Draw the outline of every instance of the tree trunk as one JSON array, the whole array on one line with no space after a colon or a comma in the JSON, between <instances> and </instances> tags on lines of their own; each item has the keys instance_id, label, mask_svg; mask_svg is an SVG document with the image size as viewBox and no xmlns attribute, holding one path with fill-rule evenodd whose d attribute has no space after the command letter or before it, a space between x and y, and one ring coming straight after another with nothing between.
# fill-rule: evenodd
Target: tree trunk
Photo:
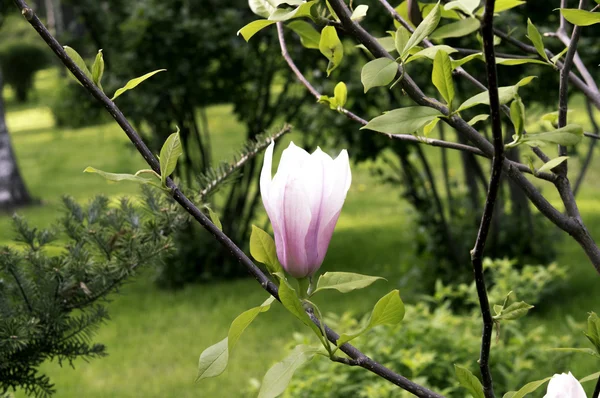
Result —
<instances>
[{"instance_id":1,"label":"tree trunk","mask_svg":"<svg viewBox=\"0 0 600 398\"><path fill-rule=\"evenodd\" d=\"M6 124L4 104L2 93L3 83L1 71L0 72L0 210L9 210L16 207L26 205L31 203L31 198L27 190L19 171L14 153L12 149L10 138Z\"/></svg>"}]
</instances>

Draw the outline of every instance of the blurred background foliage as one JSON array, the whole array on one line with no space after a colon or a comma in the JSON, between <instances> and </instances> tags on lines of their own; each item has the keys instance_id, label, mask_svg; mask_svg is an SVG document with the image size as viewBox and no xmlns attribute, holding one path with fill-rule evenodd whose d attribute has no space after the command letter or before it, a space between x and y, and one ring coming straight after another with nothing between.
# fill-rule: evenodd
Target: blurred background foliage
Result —
<instances>
[{"instance_id":1,"label":"blurred background foliage","mask_svg":"<svg viewBox=\"0 0 600 398\"><path fill-rule=\"evenodd\" d=\"M358 345L418 379L438 362L475 359L479 332L475 310L457 291L468 292L472 277L469 260L486 191L488 163L473 156L396 141L357 128L353 122L317 103L294 78L281 56L275 29L266 29L246 44L235 32L255 18L244 0L102 0L48 0L31 2L63 44L76 48L90 64L98 49L102 49L107 65L103 86L110 93L130 79L161 67L168 70L118 99L118 103L155 152L177 125L181 130L186 152L176 178L191 192L199 188L199 176L232 157L245 141L289 121L296 132L277 146L283 147L290 139L312 151L318 145L335 152L346 146L355 162L353 186L325 265L327 269L379 274L403 289L402 296L411 304L411 320L397 330L377 329ZM275 349L265 352L264 343L283 344L298 326L277 312L246 337L249 341L228 373L231 383L223 379L192 386L197 353L218 339L236 313L264 299L252 280L234 280L247 274L196 225L180 218L171 236L173 248L110 306L114 319L99 331L98 340L108 345L111 356L88 365L77 361L77 374L48 365L42 366L66 396L76 396L79 387L87 389L91 396L139 396L192 396L199 392L236 396L242 387L239 381L258 377L282 353ZM61 207L57 198L66 193L84 202L100 192L114 197L139 194L134 187L107 184L79 172L88 164L113 172L130 172L143 165L102 109L65 71L8 0L0 3L4 22L0 28L0 64L6 80L7 120L24 177L44 206L21 210L34 221L46 227ZM509 183L504 183L486 254L492 258L504 258L502 280L540 280L556 294L541 291L532 296L540 306L525 320L502 332L495 372L500 384L513 389L524 380L509 376L502 367L531 341L566 344L573 331L572 321L565 321L564 312L581 321L594 304L593 275L579 248L536 212L522 193ZM399 90L376 89L364 94L359 78L361 66L371 57L341 34L345 47L345 63L326 79L326 61L318 51L301 48L297 35L286 29L290 55L319 91L331 95L338 80L348 85L348 108L367 119L410 102ZM256 158L210 200L228 234L244 247L251 223L265 224L257 183L262 159ZM547 66L498 67L501 85L509 85L528 75L538 75L536 82L520 92L528 109L528 126L536 130L538 116L555 108L559 74ZM357 371L329 363L308 369L291 391L301 397L325 391L350 378L365 397L384 397L390 390ZM496 25L524 41L528 16L543 33L555 30L558 16L543 0L529 0L526 4L501 15ZM520 366L519 376L529 381L565 367L579 373L592 368L589 362L564 357L543 368L549 357L544 353L531 352ZM341 328L352 328L381 290L375 288L359 302L351 295L327 306L332 311L355 310L332 320ZM580 206L595 236L599 236L596 180L600 177L592 167ZM371 7L363 25L380 38L395 27L376 0L363 1ZM586 28L580 51L586 65L595 65L596 28ZM407 71L431 95L429 64L414 62ZM573 97L573 118L590 128L582 97ZM1 216L0 241L13 247L12 230L7 216ZM436 369L429 384L448 389L448 369ZM480 50L480 44L475 37L449 40L451 46ZM576 173L590 142L585 141L573 152L572 173ZM418 343L422 325L437 319L443 326L422 335L428 338ZM457 91L463 100L476 93L474 88L457 80ZM470 63L464 68L483 81L482 64ZM563 48L557 39L546 37L546 46L557 54ZM159 207L167 217L180 217L179 211L163 203ZM425 349L440 338L441 360ZM433 135L457 141L454 131L438 129ZM398 332L416 345L400 350ZM501 42L497 51L517 53L513 47ZM556 260L570 271L558 272L551 264ZM405 358L422 358L420 364L405 364ZM525 162L528 153L510 153ZM532 277L526 264L538 264ZM565 272L571 275L568 286L561 277ZM179 290L157 291L154 285ZM119 375L113 369L129 367Z\"/></svg>"}]
</instances>

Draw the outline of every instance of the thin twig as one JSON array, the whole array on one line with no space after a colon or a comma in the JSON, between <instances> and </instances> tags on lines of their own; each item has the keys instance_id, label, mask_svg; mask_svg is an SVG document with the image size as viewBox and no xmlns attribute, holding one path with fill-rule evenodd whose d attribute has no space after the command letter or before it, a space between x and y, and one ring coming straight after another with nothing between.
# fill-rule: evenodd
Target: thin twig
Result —
<instances>
[{"instance_id":1,"label":"thin twig","mask_svg":"<svg viewBox=\"0 0 600 398\"><path fill-rule=\"evenodd\" d=\"M499 52L495 54L500 58L517 59L532 59L536 60L538 58L535 58L523 55L512 54L504 53L499 53ZM453 47L459 54L468 55L477 54L481 54L482 52L481 50L464 48L454 47Z\"/></svg>"},{"instance_id":2,"label":"thin twig","mask_svg":"<svg viewBox=\"0 0 600 398\"><path fill-rule=\"evenodd\" d=\"M346 358L335 356L329 358L334 362L338 362L349 366L360 366L357 360Z\"/></svg>"},{"instance_id":3,"label":"thin twig","mask_svg":"<svg viewBox=\"0 0 600 398\"><path fill-rule=\"evenodd\" d=\"M22 284L18 276L11 266L10 266L8 267L7 267L9 272L13 277L18 287L29 311L29 312L33 312L33 308L29 300Z\"/></svg>"},{"instance_id":4,"label":"thin twig","mask_svg":"<svg viewBox=\"0 0 600 398\"><path fill-rule=\"evenodd\" d=\"M117 106L90 80L68 56L63 48L47 29L24 0L14 0L14 2L28 21L63 63L83 85L89 93L101 103L106 108L153 170L160 173L160 164L138 134L133 128ZM208 231L238 260L269 294L279 300L278 289L269 279L235 243L209 220L181 191L171 179L167 177L167 186L171 191L173 198L199 223ZM352 359L357 360L361 367L374 373L419 397L428 398L443 398L443 396L407 379L370 358L347 342L339 348ZM326 336L334 345L340 336L325 325ZM316 319L310 318L317 324Z\"/></svg>"},{"instance_id":5,"label":"thin twig","mask_svg":"<svg viewBox=\"0 0 600 398\"><path fill-rule=\"evenodd\" d=\"M573 84L576 87L600 110L600 92L594 83L591 87L574 73L571 70L568 75L570 80ZM524 52L539 56L539 55L535 47L522 42L499 29L494 28L494 34L510 44ZM563 68L563 64L560 60L556 62L556 66L559 70ZM549 58L556 56L552 52L546 49L546 53Z\"/></svg>"},{"instance_id":6,"label":"thin twig","mask_svg":"<svg viewBox=\"0 0 600 398\"><path fill-rule=\"evenodd\" d=\"M500 101L498 91L496 64L494 49L493 21L495 0L486 0L481 30L487 74L494 152L489 187L482 217L474 248L471 253L471 257L477 290L483 321L483 325L479 363L482 379L484 394L486 398L494 398L493 383L489 365L489 360L493 327L493 320L488 299L483 267L483 253L493 217L495 204L500 186L501 180L502 165L504 157L504 148L500 110Z\"/></svg>"},{"instance_id":7,"label":"thin twig","mask_svg":"<svg viewBox=\"0 0 600 398\"><path fill-rule=\"evenodd\" d=\"M578 176L574 185L573 191L573 195L576 196L580 188L590 164L593 157L594 151L597 142L594 138L589 144L587 153ZM600 130L595 118L593 110L589 101L586 101L586 109L595 134L596 137Z\"/></svg>"},{"instance_id":8,"label":"thin twig","mask_svg":"<svg viewBox=\"0 0 600 398\"><path fill-rule=\"evenodd\" d=\"M568 100L568 93L569 73L572 67L575 54L577 50L577 46L581 33L581 26L574 26L571 37L571 44L566 54L560 74L559 89L558 122L558 127L561 128L567 126ZM567 214L581 222L581 218L567 174L568 170L568 161L565 161L555 168L561 177L556 183L558 189L564 204ZM567 156L567 150L565 146L559 145L559 156ZM579 9L583 9L587 5L587 0L581 0L579 4Z\"/></svg>"}]
</instances>

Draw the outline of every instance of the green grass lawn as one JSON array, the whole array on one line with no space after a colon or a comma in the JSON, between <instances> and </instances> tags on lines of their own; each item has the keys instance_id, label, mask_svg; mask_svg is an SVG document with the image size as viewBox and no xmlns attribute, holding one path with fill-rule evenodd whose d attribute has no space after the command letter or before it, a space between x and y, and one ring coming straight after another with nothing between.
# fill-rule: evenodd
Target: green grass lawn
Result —
<instances>
[{"instance_id":1,"label":"green grass lawn","mask_svg":"<svg viewBox=\"0 0 600 398\"><path fill-rule=\"evenodd\" d=\"M276 305L247 330L233 354L227 371L220 378L194 383L198 356L203 349L223 338L231 321L240 312L263 301L267 295L252 279L189 286L176 292L157 290L152 283L152 269L145 269L108 304L112 320L100 328L95 340L107 345L109 357L89 362L77 361L74 369L65 364L48 363L42 366L56 384L59 397L192 397L203 396L237 397L248 387L250 378L260 379L272 363L283 356L282 347L301 326ZM31 193L42 201L42 205L18 210L33 223L44 227L59 215L61 194L69 194L82 201L98 194L116 197L137 194L137 186L128 184L109 184L99 177L81 172L89 165L111 172L132 172L145 165L115 123L74 130L60 130L54 127L51 113L42 100L56 82L56 70L39 72L36 82L37 100L26 106L14 105L8 92L8 124L21 169ZM325 311L341 311L351 308L359 315L368 310L379 297L398 285L399 277L419 261L412 253L410 211L407 203L399 199L399 191L372 178L369 163L353 167L353 182L323 269L353 271L384 276L389 282L379 282L367 290L342 296L325 295L321 298ZM588 311L600 311L598 296L598 276L577 244L565 238L560 248L559 263L570 267L572 283L562 291L562 296L527 320L532 325L543 324L559 333L566 331L564 316L570 314L578 321L584 320ZM224 159L242 142L244 130L231 115L230 106L210 108L209 115L216 161ZM583 216L594 236L600 239L600 173L596 161L579 196ZM12 234L9 214L0 217L0 244L9 244ZM593 371L590 361L576 360L570 370L581 377ZM560 200L549 185L544 189L554 204ZM402 287L401 293L406 301L414 300L407 287ZM410 289L419 290L418 281L411 284ZM427 148L428 153L435 155L439 149ZM574 161L571 171L576 172L578 166ZM435 167L439 157L431 156ZM284 141L299 137L293 134ZM583 117L577 112L573 118Z\"/></svg>"}]
</instances>

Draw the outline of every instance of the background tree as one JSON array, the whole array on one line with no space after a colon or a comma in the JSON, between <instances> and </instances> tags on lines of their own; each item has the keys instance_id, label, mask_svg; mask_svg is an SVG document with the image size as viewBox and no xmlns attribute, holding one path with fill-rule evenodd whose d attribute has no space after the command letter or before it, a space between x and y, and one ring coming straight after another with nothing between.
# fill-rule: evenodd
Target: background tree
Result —
<instances>
[{"instance_id":1,"label":"background tree","mask_svg":"<svg viewBox=\"0 0 600 398\"><path fill-rule=\"evenodd\" d=\"M19 170L17 162L11 143L5 117L5 110L3 94L4 82L2 70L0 65L0 210L8 210L20 206L30 204L32 200L29 194ZM4 20L4 14L9 11L4 5L0 5L0 31Z\"/></svg>"}]
</instances>

